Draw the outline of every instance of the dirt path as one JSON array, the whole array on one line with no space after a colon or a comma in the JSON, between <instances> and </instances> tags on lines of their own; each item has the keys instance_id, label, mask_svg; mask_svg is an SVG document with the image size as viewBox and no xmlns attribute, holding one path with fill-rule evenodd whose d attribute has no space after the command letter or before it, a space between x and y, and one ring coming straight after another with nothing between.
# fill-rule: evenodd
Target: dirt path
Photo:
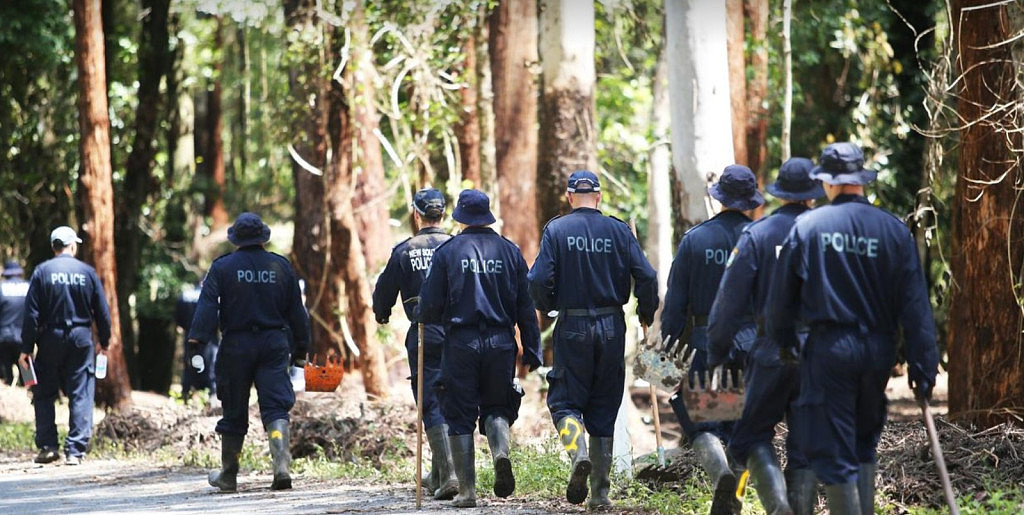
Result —
<instances>
[{"instance_id":1,"label":"dirt path","mask_svg":"<svg viewBox=\"0 0 1024 515\"><path fill-rule=\"evenodd\" d=\"M79 466L65 466L61 462L45 465L31 464L31 455L0 457L0 513L10 514L131 512L136 513L175 512L253 513L258 512L313 513L431 513L454 510L447 501L423 500L423 510L416 511L414 489L406 484L395 487L348 480L313 480L297 478L293 490L269 491L270 476L266 474L247 474L239 477L240 488L238 494L221 494L207 484L205 471L193 468L157 466L143 460L122 461L89 459ZM477 509L458 511L464 513L552 513L551 505L531 501L482 498Z\"/></svg>"}]
</instances>

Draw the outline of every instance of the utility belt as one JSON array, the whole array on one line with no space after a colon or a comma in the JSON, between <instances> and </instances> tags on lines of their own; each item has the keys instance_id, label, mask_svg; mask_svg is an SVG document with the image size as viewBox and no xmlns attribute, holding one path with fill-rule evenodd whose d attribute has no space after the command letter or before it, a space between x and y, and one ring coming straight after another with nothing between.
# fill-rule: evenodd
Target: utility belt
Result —
<instances>
[{"instance_id":1,"label":"utility belt","mask_svg":"<svg viewBox=\"0 0 1024 515\"><path fill-rule=\"evenodd\" d=\"M560 316L587 317L592 317L615 314L622 314L623 311L621 306L607 306L609 307L589 308L570 308L559 310Z\"/></svg>"},{"instance_id":2,"label":"utility belt","mask_svg":"<svg viewBox=\"0 0 1024 515\"><path fill-rule=\"evenodd\" d=\"M486 320L481 320L475 324L470 323L468 324L454 324L450 326L450 331L467 330L478 330L481 332L485 332L489 330L513 330L512 326L492 323Z\"/></svg>"},{"instance_id":3,"label":"utility belt","mask_svg":"<svg viewBox=\"0 0 1024 515\"><path fill-rule=\"evenodd\" d=\"M72 329L76 327L92 327L92 320L87 322L75 322L59 324L46 324L42 326L41 330L68 330Z\"/></svg>"},{"instance_id":4,"label":"utility belt","mask_svg":"<svg viewBox=\"0 0 1024 515\"><path fill-rule=\"evenodd\" d=\"M253 334L262 332L280 330L285 332L289 329L285 326L268 326L253 325L247 328L244 327L228 329L224 331L224 335L234 335L246 333L253 333Z\"/></svg>"},{"instance_id":5,"label":"utility belt","mask_svg":"<svg viewBox=\"0 0 1024 515\"><path fill-rule=\"evenodd\" d=\"M762 317L758 317L756 321L757 327L757 337L767 337L766 323L765 319ZM807 333L810 331L810 327L807 326L801 322L797 321L795 325L795 332L800 333Z\"/></svg>"}]
</instances>

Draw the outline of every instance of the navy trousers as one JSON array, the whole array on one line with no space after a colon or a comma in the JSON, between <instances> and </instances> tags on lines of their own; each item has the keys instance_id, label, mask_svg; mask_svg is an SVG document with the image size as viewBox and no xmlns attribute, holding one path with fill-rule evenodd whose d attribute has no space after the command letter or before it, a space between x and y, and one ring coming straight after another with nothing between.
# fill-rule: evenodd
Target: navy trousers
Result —
<instances>
[{"instance_id":1,"label":"navy trousers","mask_svg":"<svg viewBox=\"0 0 1024 515\"><path fill-rule=\"evenodd\" d=\"M553 368L547 375L549 386L547 404L555 425L566 416L572 416L582 421L591 437L613 437L616 417L623 397L625 374L624 356L625 334L625 323L623 313L618 313L592 316L560 316L555 327L553 337Z\"/></svg>"},{"instance_id":2,"label":"navy trousers","mask_svg":"<svg viewBox=\"0 0 1024 515\"><path fill-rule=\"evenodd\" d=\"M513 383L516 361L517 349L513 330L509 328L479 328L462 326L449 330L444 348L439 392L442 414L449 427L449 435L471 435L478 420L481 434L485 434L484 423L489 416L497 416L507 419L510 425L517 419L522 393L516 390Z\"/></svg>"},{"instance_id":3,"label":"navy trousers","mask_svg":"<svg viewBox=\"0 0 1024 515\"><path fill-rule=\"evenodd\" d=\"M800 369L800 393L796 405L801 434L806 436L803 447L818 478L826 485L841 484L856 481L860 463L875 463L877 446L886 417L886 404L885 390L895 358L895 340L890 337L862 333L854 329L838 327L813 327L804 348Z\"/></svg>"},{"instance_id":4,"label":"navy trousers","mask_svg":"<svg viewBox=\"0 0 1024 515\"><path fill-rule=\"evenodd\" d=\"M435 386L440 375L441 365L445 335L442 326L433 324L424 324L423 399L423 420L424 428L428 429L446 423L441 413L440 404ZM418 341L418 324L414 323L407 334L405 343L410 367L410 381L414 399L417 395Z\"/></svg>"},{"instance_id":5,"label":"navy trousers","mask_svg":"<svg viewBox=\"0 0 1024 515\"><path fill-rule=\"evenodd\" d=\"M783 364L779 357L778 346L765 337L760 337L755 344L744 372L746 395L742 417L735 424L728 448L730 454L736 462L745 465L750 451L756 445L771 445L775 434L775 427L785 416L789 430L786 441L787 455L787 469L808 468L809 464L799 446L802 440L795 410L795 402L799 393L799 366Z\"/></svg>"},{"instance_id":6,"label":"navy trousers","mask_svg":"<svg viewBox=\"0 0 1024 515\"><path fill-rule=\"evenodd\" d=\"M69 456L81 456L86 452L92 433L95 384L94 369L95 352L90 327L76 327L66 330L48 330L40 336L34 364L38 382L33 388L33 401L36 425L35 445L39 448L59 448L55 416L55 403L59 391L64 392L69 402L69 431L65 441L65 454Z\"/></svg>"},{"instance_id":7,"label":"navy trousers","mask_svg":"<svg viewBox=\"0 0 1024 515\"><path fill-rule=\"evenodd\" d=\"M221 342L215 366L217 382L217 396L222 402L223 416L216 426L216 432L223 434L245 436L248 428L248 407L251 386L255 385L261 418L264 425L276 420L289 420L289 412L296 400L289 374L290 344L287 333L279 329L250 332L241 332L225 335Z\"/></svg>"}]
</instances>

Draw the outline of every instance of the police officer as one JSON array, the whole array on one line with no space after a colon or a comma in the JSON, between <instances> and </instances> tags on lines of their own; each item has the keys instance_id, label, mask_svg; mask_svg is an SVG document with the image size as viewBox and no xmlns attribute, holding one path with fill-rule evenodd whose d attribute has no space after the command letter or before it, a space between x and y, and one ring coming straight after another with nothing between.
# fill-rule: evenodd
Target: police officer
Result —
<instances>
[{"instance_id":1,"label":"police officer","mask_svg":"<svg viewBox=\"0 0 1024 515\"><path fill-rule=\"evenodd\" d=\"M642 324L649 325L658 306L657 277L630 228L622 221L603 215L598 209L601 199L600 182L593 172L583 170L572 173L568 179L566 197L572 209L571 213L551 220L545 227L538 256L529 274L531 297L542 312L558 311L558 316L553 335L553 367L547 376L550 385L547 402L561 442L572 462L566 493L568 502L579 504L587 498L587 479L589 474L591 495L588 507L595 508L611 506L608 496L615 420L622 398L625 376L624 354L626 326L622 307L629 299L631 281L638 301L638 311ZM594 455L590 456L583 432L584 424Z\"/></svg>"},{"instance_id":2,"label":"police officer","mask_svg":"<svg viewBox=\"0 0 1024 515\"><path fill-rule=\"evenodd\" d=\"M40 451L35 459L35 463L49 463L59 459L54 403L60 389L69 398L69 429L65 442L65 464L79 465L91 439L95 386L94 367L95 351L91 333L94 322L102 353L108 348L111 331L111 321L104 289L93 267L75 258L81 240L72 228L60 225L51 232L50 238L55 257L38 265L31 276L25 303L20 361L25 368L37 345L34 363L38 383L32 387L36 424L35 442Z\"/></svg>"},{"instance_id":3,"label":"police officer","mask_svg":"<svg viewBox=\"0 0 1024 515\"><path fill-rule=\"evenodd\" d=\"M518 247L488 227L496 221L490 210L488 196L477 190L463 190L451 216L466 229L435 249L431 266L420 293L420 321L426 324L443 324L446 335L440 380L442 413L449 427L454 464L459 483L459 491L452 505L458 507L475 507L474 427L479 416L481 433L487 436L495 471L494 494L502 498L514 493L515 483L509 459L509 426L516 420L523 392L514 379L517 352L515 326L519 329L524 363L532 371L541 364L539 328L534 306L528 292L526 263Z\"/></svg>"},{"instance_id":4,"label":"police officer","mask_svg":"<svg viewBox=\"0 0 1024 515\"><path fill-rule=\"evenodd\" d=\"M705 381L706 365L708 316L728 258L743 229L751 220L744 212L760 206L764 200L757 188L757 180L750 168L740 165L730 165L725 168L718 182L709 188L709 194L722 203L721 211L710 219L692 228L684 234L672 263L664 306L661 317L663 339L666 343L664 351L670 353L686 345L695 354L687 377L691 384ZM731 431L732 423L710 422L692 423L681 397L678 393L670 399L670 403L703 468L716 485L712 513L738 513L740 508L736 494L736 478L729 465L722 442ZM728 357L730 363L742 365L756 333L753 321L753 306L748 304L746 311L731 322L740 326Z\"/></svg>"},{"instance_id":5,"label":"police officer","mask_svg":"<svg viewBox=\"0 0 1024 515\"><path fill-rule=\"evenodd\" d=\"M272 490L291 488L289 438L289 412L295 400L289 373L289 365L304 366L310 339L308 315L302 302L297 276L288 259L263 249L270 236L270 229L257 214L245 212L239 215L228 231L228 240L239 249L213 261L206 276L188 337L191 363L202 366L202 346L214 340L219 326L222 338L216 361L217 393L223 405L223 415L216 425L216 431L222 435L222 469L209 475L209 484L229 493L237 489L238 459L248 427L248 409L250 389L254 384L258 395L261 418L268 435L273 465Z\"/></svg>"},{"instance_id":6,"label":"police officer","mask_svg":"<svg viewBox=\"0 0 1024 515\"><path fill-rule=\"evenodd\" d=\"M194 367L188 362L191 358L187 341L188 336L201 292L201 285L187 285L177 299L175 310L175 322L184 331L184 349L182 362L184 365L182 373L182 397L186 403L190 400L192 390L208 389L212 406L218 402L216 396L215 359L219 346L219 338L215 334L213 339L204 346L202 353L204 369L200 370Z\"/></svg>"},{"instance_id":7,"label":"police officer","mask_svg":"<svg viewBox=\"0 0 1024 515\"><path fill-rule=\"evenodd\" d=\"M810 159L795 156L783 164L774 183L766 187L767 192L783 201L783 205L767 216L746 226L726 266L709 317L707 367L713 369L727 360L737 328L733 321L746 317L752 300L757 316L758 336L750 352L744 373L746 396L743 414L734 426L727 452L735 462L746 465L752 476L763 507L768 514L796 513L810 515L815 505L815 478L804 455L797 447L799 441L793 414L793 403L799 390L799 377L795 366L782 364L777 346L765 336L763 315L768 291L777 257L776 253L798 216L811 208L815 199L824 196L824 189L809 174L814 165ZM784 479L772 445L775 425L785 416L788 420L787 451L787 471Z\"/></svg>"},{"instance_id":8,"label":"police officer","mask_svg":"<svg viewBox=\"0 0 1024 515\"><path fill-rule=\"evenodd\" d=\"M418 190L413 197L413 217L419 232L394 247L388 262L378 279L373 294L373 308L377 322L382 325L388 323L393 305L401 292L404 310L412 325L407 333L405 344L411 371L411 383L414 399L417 394L417 360L418 332L415 313L421 287L435 249L450 238L440 227L444 213L445 201L443 194L435 188ZM444 343L444 327L438 324L423 324L424 355L423 372L424 383L422 404L423 422L431 452L431 470L425 485L429 490L433 490L435 499L446 500L453 498L458 492L458 482L454 471L447 425L443 418L434 385L440 373L442 352Z\"/></svg>"},{"instance_id":9,"label":"police officer","mask_svg":"<svg viewBox=\"0 0 1024 515\"><path fill-rule=\"evenodd\" d=\"M937 371L936 334L925 281L914 240L908 227L892 214L871 204L864 196L864 185L875 179L877 172L864 168L862 150L853 143L828 144L811 176L823 181L831 204L800 215L782 247L767 302L767 323L769 334L789 357L800 349L797 320L810 328L800 356L800 395L797 401L798 421L806 438L803 447L818 478L824 483L830 511L835 514L873 513L877 446L886 415L886 398L884 393L896 356L900 327L904 341L911 387L919 397L930 398Z\"/></svg>"},{"instance_id":10,"label":"police officer","mask_svg":"<svg viewBox=\"0 0 1024 515\"><path fill-rule=\"evenodd\" d=\"M12 385L14 381L13 368L18 360L22 342L21 336L24 316L24 306L29 284L23 278L24 271L17 261L11 260L5 263L2 273L3 280L0 284L0 368L0 378L6 385Z\"/></svg>"}]
</instances>

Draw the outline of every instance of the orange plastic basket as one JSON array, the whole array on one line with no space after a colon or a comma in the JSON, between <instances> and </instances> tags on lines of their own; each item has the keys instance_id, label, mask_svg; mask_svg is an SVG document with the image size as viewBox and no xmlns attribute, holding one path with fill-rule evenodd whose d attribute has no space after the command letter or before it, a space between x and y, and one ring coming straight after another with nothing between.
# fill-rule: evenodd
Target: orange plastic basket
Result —
<instances>
[{"instance_id":1,"label":"orange plastic basket","mask_svg":"<svg viewBox=\"0 0 1024 515\"><path fill-rule=\"evenodd\" d=\"M323 366L315 364L315 359L306 364L304 368L304 372L306 385L306 391L321 392L334 392L340 384L344 375L344 365L340 358L328 358Z\"/></svg>"}]
</instances>

